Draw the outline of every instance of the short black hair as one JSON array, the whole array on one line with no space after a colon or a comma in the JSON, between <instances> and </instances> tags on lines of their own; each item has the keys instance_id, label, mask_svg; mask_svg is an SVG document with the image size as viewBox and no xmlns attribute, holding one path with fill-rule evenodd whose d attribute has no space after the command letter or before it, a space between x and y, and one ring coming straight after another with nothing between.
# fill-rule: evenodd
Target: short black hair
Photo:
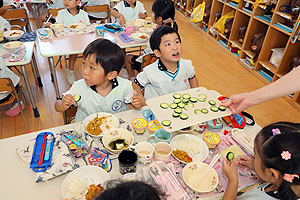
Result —
<instances>
[{"instance_id":1,"label":"short black hair","mask_svg":"<svg viewBox=\"0 0 300 200\"><path fill-rule=\"evenodd\" d=\"M155 49L160 50L159 45L160 47L161 39L164 35L175 33L176 33L178 37L180 42L181 42L181 39L179 34L176 30L169 26L160 26L162 27L158 27L151 35L150 40L150 45L153 52Z\"/></svg>"},{"instance_id":2,"label":"short black hair","mask_svg":"<svg viewBox=\"0 0 300 200\"><path fill-rule=\"evenodd\" d=\"M105 74L109 74L108 73L116 70L118 74L124 65L125 57L124 51L116 44L114 43L109 40L100 38L95 40L88 45L85 49L83 53L83 58L85 59L90 55L95 54L96 59L96 63L101 65L104 69Z\"/></svg>"},{"instance_id":3,"label":"short black hair","mask_svg":"<svg viewBox=\"0 0 300 200\"><path fill-rule=\"evenodd\" d=\"M129 182L115 181L111 181L107 183L107 187L104 191L96 200L161 200L165 199L163 193L158 189L150 185L140 181Z\"/></svg>"},{"instance_id":4,"label":"short black hair","mask_svg":"<svg viewBox=\"0 0 300 200\"><path fill-rule=\"evenodd\" d=\"M169 18L173 20L173 27L176 31L178 31L178 27L176 22L175 19L175 11L174 2L171 0L155 0L152 6L152 11L154 14L154 18L156 19L161 16L162 20L166 20ZM172 24L170 23L168 23L164 25L166 25L171 26Z\"/></svg>"}]
</instances>

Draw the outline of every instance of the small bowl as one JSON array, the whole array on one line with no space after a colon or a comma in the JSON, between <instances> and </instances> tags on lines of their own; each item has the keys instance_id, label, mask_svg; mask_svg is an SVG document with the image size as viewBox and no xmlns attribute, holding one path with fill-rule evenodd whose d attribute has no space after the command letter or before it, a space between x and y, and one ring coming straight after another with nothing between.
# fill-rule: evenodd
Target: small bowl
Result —
<instances>
[{"instance_id":1,"label":"small bowl","mask_svg":"<svg viewBox=\"0 0 300 200\"><path fill-rule=\"evenodd\" d=\"M79 32L84 30L86 26L87 25L85 25L81 23L73 23L75 24L71 24L69 27L72 31Z\"/></svg>"},{"instance_id":2,"label":"small bowl","mask_svg":"<svg viewBox=\"0 0 300 200\"><path fill-rule=\"evenodd\" d=\"M118 154L122 152L122 150L127 149L133 144L134 140L134 136L131 132L126 129L125 129L117 128L119 129L114 129L110 130L110 132L105 133L105 134L102 139L102 142L105 148L109 150L109 151L113 153ZM128 145L129 146L123 149L117 150L115 150L110 148L109 145L110 142L117 140L118 139L123 139L127 141Z\"/></svg>"},{"instance_id":3,"label":"small bowl","mask_svg":"<svg viewBox=\"0 0 300 200\"><path fill-rule=\"evenodd\" d=\"M11 31L7 31L3 32L3 36L9 40L15 40L19 39L23 36L24 32L25 31L19 30L9 30Z\"/></svg>"},{"instance_id":4,"label":"small bowl","mask_svg":"<svg viewBox=\"0 0 300 200\"><path fill-rule=\"evenodd\" d=\"M22 46L24 44L21 42L17 41L14 41L6 43L2 46L8 50L8 52L12 53Z\"/></svg>"},{"instance_id":5,"label":"small bowl","mask_svg":"<svg viewBox=\"0 0 300 200\"><path fill-rule=\"evenodd\" d=\"M52 24L51 23L50 28L52 28L54 32L58 34L62 32L64 29L64 24Z\"/></svg>"},{"instance_id":6,"label":"small bowl","mask_svg":"<svg viewBox=\"0 0 300 200\"><path fill-rule=\"evenodd\" d=\"M147 35L151 35L153 31L153 29L152 28L142 27L140 29L139 27L139 32L149 34Z\"/></svg>"},{"instance_id":7,"label":"small bowl","mask_svg":"<svg viewBox=\"0 0 300 200\"><path fill-rule=\"evenodd\" d=\"M149 39L149 35L145 33L134 33L130 35L132 39L136 42L145 42Z\"/></svg>"}]
</instances>

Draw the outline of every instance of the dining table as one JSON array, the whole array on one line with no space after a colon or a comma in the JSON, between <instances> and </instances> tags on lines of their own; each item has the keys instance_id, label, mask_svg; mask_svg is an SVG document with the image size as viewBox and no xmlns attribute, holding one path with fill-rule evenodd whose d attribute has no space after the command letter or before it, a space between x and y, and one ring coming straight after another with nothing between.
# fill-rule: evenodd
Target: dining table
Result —
<instances>
[{"instance_id":1,"label":"dining table","mask_svg":"<svg viewBox=\"0 0 300 200\"><path fill-rule=\"evenodd\" d=\"M1 160L0 181L0 200L24 199L33 200L58 200L63 198L61 191L62 184L67 174L64 174L46 182L35 182L36 178L36 174L31 169L27 163L26 163L17 155L16 150L19 146L29 141L33 141L38 134L42 132L51 132L55 134L63 130L67 131L72 130L76 130L78 133L83 134L84 130L81 122L55 127L48 129L0 140L0 155ZM121 123L126 122L130 125L133 120L137 118L143 118L143 112L146 108L138 109L130 110L114 114L115 117L119 118ZM112 170L108 173L112 179L118 179L122 176L119 171L118 159L112 159ZM136 134L133 130L132 132L134 136L135 142L147 141L147 138L149 134L148 130L143 134ZM254 126L246 126L245 131L255 135L261 128L260 126L256 125ZM200 137L203 135L195 131L190 133ZM137 171L143 170L146 166L142 166L138 165ZM231 128L224 126L223 130L230 130ZM173 132L173 137L180 133ZM218 195L224 192L219 191ZM223 134L223 131L218 134ZM98 139L97 138L94 140L98 141ZM192 191L191 194L195 195Z\"/></svg>"}]
</instances>

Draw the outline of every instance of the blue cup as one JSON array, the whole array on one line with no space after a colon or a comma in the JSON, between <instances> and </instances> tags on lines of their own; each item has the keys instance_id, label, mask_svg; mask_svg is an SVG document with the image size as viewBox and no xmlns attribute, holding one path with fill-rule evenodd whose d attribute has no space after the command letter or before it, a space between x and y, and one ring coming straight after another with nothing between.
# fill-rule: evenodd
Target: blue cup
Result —
<instances>
[{"instance_id":1,"label":"blue cup","mask_svg":"<svg viewBox=\"0 0 300 200\"><path fill-rule=\"evenodd\" d=\"M102 25L98 26L96 28L96 35L99 36L104 36L104 26Z\"/></svg>"},{"instance_id":2,"label":"blue cup","mask_svg":"<svg viewBox=\"0 0 300 200\"><path fill-rule=\"evenodd\" d=\"M165 142L169 143L172 137L172 133L167 131L162 128L159 129L154 132L154 134L149 135L147 139L148 142L153 143L161 142Z\"/></svg>"}]
</instances>

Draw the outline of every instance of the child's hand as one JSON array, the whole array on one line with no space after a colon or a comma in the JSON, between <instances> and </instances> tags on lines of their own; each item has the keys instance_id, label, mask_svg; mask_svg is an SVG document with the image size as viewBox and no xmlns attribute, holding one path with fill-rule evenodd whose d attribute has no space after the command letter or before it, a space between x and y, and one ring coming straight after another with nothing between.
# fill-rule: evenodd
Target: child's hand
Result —
<instances>
[{"instance_id":1,"label":"child's hand","mask_svg":"<svg viewBox=\"0 0 300 200\"><path fill-rule=\"evenodd\" d=\"M45 23L47 22L42 23L44 24L46 28L50 28L50 25L53 23L49 22Z\"/></svg>"},{"instance_id":2,"label":"child's hand","mask_svg":"<svg viewBox=\"0 0 300 200\"><path fill-rule=\"evenodd\" d=\"M138 13L139 17L142 19L146 18L147 16L147 14L145 13L140 13L142 12Z\"/></svg>"},{"instance_id":3,"label":"child's hand","mask_svg":"<svg viewBox=\"0 0 300 200\"><path fill-rule=\"evenodd\" d=\"M74 96L70 94L66 94L68 95L63 96L62 101L62 105L64 110L67 110L74 102Z\"/></svg>"},{"instance_id":4,"label":"child's hand","mask_svg":"<svg viewBox=\"0 0 300 200\"><path fill-rule=\"evenodd\" d=\"M122 25L126 24L126 22L125 18L121 13L120 16L120 24Z\"/></svg>"},{"instance_id":5,"label":"child's hand","mask_svg":"<svg viewBox=\"0 0 300 200\"><path fill-rule=\"evenodd\" d=\"M143 96L138 95L136 91L134 89L134 96L132 98L132 102L131 102L134 107L136 108L140 108L144 105L144 101L145 101Z\"/></svg>"},{"instance_id":6,"label":"child's hand","mask_svg":"<svg viewBox=\"0 0 300 200\"><path fill-rule=\"evenodd\" d=\"M237 159L236 164L242 167L247 167L254 171L255 170L254 167L254 159L253 157L242 155L244 156L239 156Z\"/></svg>"},{"instance_id":7,"label":"child's hand","mask_svg":"<svg viewBox=\"0 0 300 200\"><path fill-rule=\"evenodd\" d=\"M235 165L234 161L228 161L225 157L223 160L222 169L223 173L227 176L229 182L230 181L238 181L238 177L236 165Z\"/></svg>"}]
</instances>

